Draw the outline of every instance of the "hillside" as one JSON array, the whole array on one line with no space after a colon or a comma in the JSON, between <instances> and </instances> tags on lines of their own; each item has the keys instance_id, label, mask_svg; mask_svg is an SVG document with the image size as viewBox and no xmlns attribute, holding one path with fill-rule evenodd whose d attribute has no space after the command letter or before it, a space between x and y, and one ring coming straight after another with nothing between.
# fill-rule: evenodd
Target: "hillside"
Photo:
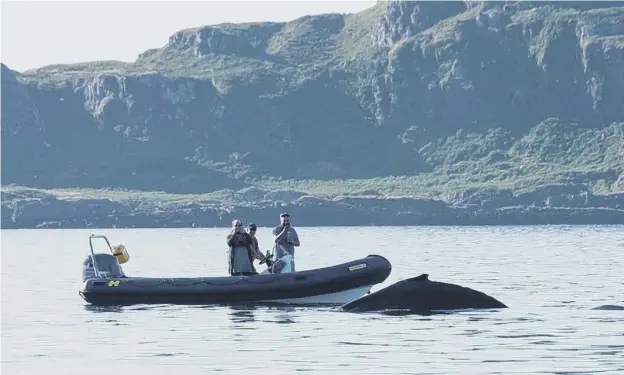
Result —
<instances>
[{"instance_id":1,"label":"hillside","mask_svg":"<svg viewBox=\"0 0 624 375\"><path fill-rule=\"evenodd\" d=\"M297 211L301 225L339 224L624 223L624 2L382 2L358 14L306 16L286 23L220 24L178 31L163 48L146 50L132 63L105 61L50 66L19 73L2 64L2 227L159 226L227 225L233 215L273 223L276 211Z\"/></svg>"}]
</instances>

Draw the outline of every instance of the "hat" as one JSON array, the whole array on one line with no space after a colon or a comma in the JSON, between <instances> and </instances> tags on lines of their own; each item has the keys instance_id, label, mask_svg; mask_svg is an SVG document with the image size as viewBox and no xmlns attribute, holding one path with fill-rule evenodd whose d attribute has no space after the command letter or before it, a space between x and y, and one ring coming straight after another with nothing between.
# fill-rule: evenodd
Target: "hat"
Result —
<instances>
[{"instance_id":1,"label":"hat","mask_svg":"<svg viewBox=\"0 0 624 375\"><path fill-rule=\"evenodd\" d=\"M238 219L234 219L232 222L232 225L235 226L243 225L242 221Z\"/></svg>"},{"instance_id":2,"label":"hat","mask_svg":"<svg viewBox=\"0 0 624 375\"><path fill-rule=\"evenodd\" d=\"M250 229L257 229L257 227L255 223L250 223L248 227Z\"/></svg>"}]
</instances>

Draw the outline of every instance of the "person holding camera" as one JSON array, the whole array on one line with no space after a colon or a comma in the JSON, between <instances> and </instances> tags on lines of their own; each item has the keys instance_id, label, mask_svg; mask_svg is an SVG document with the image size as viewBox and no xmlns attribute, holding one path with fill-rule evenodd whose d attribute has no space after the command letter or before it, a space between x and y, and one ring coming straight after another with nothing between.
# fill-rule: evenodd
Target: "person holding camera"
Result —
<instances>
[{"instance_id":1,"label":"person holding camera","mask_svg":"<svg viewBox=\"0 0 624 375\"><path fill-rule=\"evenodd\" d=\"M300 246L300 242L296 230L291 225L290 215L287 213L282 213L280 216L280 225L274 228L272 232L276 246L275 247L276 251L275 258L276 261L283 257L288 255L292 258L291 262L292 272L295 272L294 259L294 255L295 249L293 248Z\"/></svg>"},{"instance_id":2,"label":"person holding camera","mask_svg":"<svg viewBox=\"0 0 624 375\"><path fill-rule=\"evenodd\" d=\"M228 258L229 262L229 274L233 276L242 275L256 275L257 273L253 265L254 255L253 240L249 233L245 231L243 224L241 220L236 219L232 221L232 228L226 239L229 250Z\"/></svg>"}]
</instances>

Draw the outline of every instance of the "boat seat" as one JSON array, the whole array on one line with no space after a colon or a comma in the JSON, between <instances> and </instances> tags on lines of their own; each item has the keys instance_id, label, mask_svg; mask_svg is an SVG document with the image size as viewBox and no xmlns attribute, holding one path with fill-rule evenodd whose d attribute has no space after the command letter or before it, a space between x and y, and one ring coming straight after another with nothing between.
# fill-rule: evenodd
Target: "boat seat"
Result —
<instances>
[{"instance_id":1,"label":"boat seat","mask_svg":"<svg viewBox=\"0 0 624 375\"><path fill-rule=\"evenodd\" d=\"M116 258L112 254L100 253L95 255L95 261L101 277L106 277L117 278L126 277ZM87 256L83 262L83 279L96 278L91 256Z\"/></svg>"}]
</instances>

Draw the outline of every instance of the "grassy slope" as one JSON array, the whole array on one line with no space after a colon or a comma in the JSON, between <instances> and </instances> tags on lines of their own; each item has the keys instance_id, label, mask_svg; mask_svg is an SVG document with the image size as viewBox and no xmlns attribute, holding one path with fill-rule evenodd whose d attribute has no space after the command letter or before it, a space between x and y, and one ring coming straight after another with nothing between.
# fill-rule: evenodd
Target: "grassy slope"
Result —
<instances>
[{"instance_id":1,"label":"grassy slope","mask_svg":"<svg viewBox=\"0 0 624 375\"><path fill-rule=\"evenodd\" d=\"M581 129L565 125L555 120L549 120L533 128L531 132L518 139L501 130L490 130L487 134L461 133L435 143L429 143L420 149L421 154L441 165L434 172L415 176L399 176L388 178L325 181L311 180L286 180L268 179L257 181L252 185L269 191L290 190L327 198L343 195L359 196L422 197L446 199L454 194L468 189L481 188L509 189L517 191L526 191L553 184L586 183L595 194L606 194L624 191L624 186L616 186L615 181L624 171L624 123L615 124L605 129ZM180 195L155 192L144 192L117 190L71 189L32 189L16 186L4 186L3 192L52 194L60 198L109 198L117 200L136 200L167 203L198 201L234 201L241 196L232 190L223 190L211 193Z\"/></svg>"},{"instance_id":2,"label":"grassy slope","mask_svg":"<svg viewBox=\"0 0 624 375\"><path fill-rule=\"evenodd\" d=\"M401 176L360 180L317 181L313 180L281 180L273 178L263 178L253 181L253 185L269 190L294 190L317 196L368 195L373 192L388 196L444 198L466 189L487 187L525 190L555 183L586 182L596 194L623 191L614 181L624 172L624 124L616 124L601 130L568 127L554 122L547 122L536 126L522 137L514 137L502 131L491 130L486 134L459 134L420 146L419 153L435 166L434 172L411 176ZM149 51L135 63L97 62L62 66L56 65L25 73L21 79L47 86L61 86L77 78L108 72L133 75L156 70L165 75L194 77L217 80L235 74L243 76L259 68L266 74L294 74L294 70L309 72L369 54L368 32L363 26L379 12L379 8L373 8L359 14L346 17L343 31L330 38L325 50L329 51L322 61L315 59L294 68L289 59L296 60L297 54L309 47L305 44L297 44L296 33L280 36L282 44L289 44L290 55L281 61L272 61L258 57L251 57L234 59L225 55L206 56L197 61L174 49L164 49ZM58 189L45 191L61 197L104 197L164 202L207 200L227 200L235 195L231 190L198 195L177 195L154 192L136 192L117 190ZM432 42L447 38L453 33L453 22L474 16L474 9L439 23L425 32L433 35ZM515 22L527 22L548 12L552 22L562 19L571 19L578 16L578 10L547 10L519 13ZM547 28L536 40L530 51L540 63L548 44L548 31L557 32ZM624 45L623 36L595 37L609 39L608 44L621 49ZM267 24L268 33L281 28L280 24ZM5 186L2 191L22 191L26 188ZM230 27L239 31L254 25L238 25ZM305 30L307 19L293 26ZM607 16L609 11L598 10L588 15L603 13ZM269 47L279 49L273 37ZM357 62L351 62L350 69L356 69ZM180 32L193 33L194 29Z\"/></svg>"}]
</instances>

